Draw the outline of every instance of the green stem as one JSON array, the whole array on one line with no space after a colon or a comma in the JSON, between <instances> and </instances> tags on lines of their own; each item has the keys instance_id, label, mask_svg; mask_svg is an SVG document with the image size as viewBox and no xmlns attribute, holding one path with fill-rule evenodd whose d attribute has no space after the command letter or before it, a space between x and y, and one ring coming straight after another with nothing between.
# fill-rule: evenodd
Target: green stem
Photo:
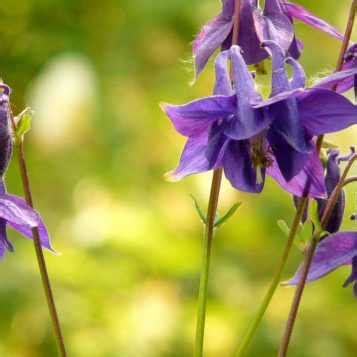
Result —
<instances>
[{"instance_id":1,"label":"green stem","mask_svg":"<svg viewBox=\"0 0 357 357\"><path fill-rule=\"evenodd\" d=\"M211 189L207 214L207 218L203 243L202 269L201 270L198 304L196 335L195 350L194 357L203 357L204 334L205 330L206 312L208 289L208 281L210 266L211 250L214 233L214 227L222 178L222 169L216 169L213 174Z\"/></svg>"},{"instance_id":2,"label":"green stem","mask_svg":"<svg viewBox=\"0 0 357 357\"><path fill-rule=\"evenodd\" d=\"M279 265L275 275L258 311L257 310L256 316L249 327L238 347L236 357L243 357L247 351L251 341L254 336L257 329L266 311L277 288L281 280L281 277L290 253L297 232L308 201L307 197L303 197L300 201L299 205L295 214L294 220L290 230L288 239Z\"/></svg>"},{"instance_id":3,"label":"green stem","mask_svg":"<svg viewBox=\"0 0 357 357\"><path fill-rule=\"evenodd\" d=\"M32 229L33 241L37 260L43 286L50 315L54 333L60 357L67 357L66 349L57 311L54 296L52 290L48 272L40 241L40 235L37 227ZM26 201L30 207L34 208L33 200L27 167L25 157L23 142L23 140L17 140L16 143L18 162ZM11 121L15 133L16 131L16 122L11 114Z\"/></svg>"}]
</instances>

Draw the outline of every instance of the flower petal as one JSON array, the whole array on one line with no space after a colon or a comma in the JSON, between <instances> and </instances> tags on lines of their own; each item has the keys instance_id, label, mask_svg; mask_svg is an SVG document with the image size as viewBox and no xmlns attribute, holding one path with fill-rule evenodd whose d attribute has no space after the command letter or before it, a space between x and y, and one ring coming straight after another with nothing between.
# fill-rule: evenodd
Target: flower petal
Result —
<instances>
[{"instance_id":1,"label":"flower petal","mask_svg":"<svg viewBox=\"0 0 357 357\"><path fill-rule=\"evenodd\" d=\"M10 226L27 237L32 239L32 229L37 227L39 232L41 245L46 248L52 250L50 243L49 235L46 227L39 213L32 209L22 198L12 195L6 194L2 194L0 197L0 217L7 221Z\"/></svg>"},{"instance_id":2,"label":"flower petal","mask_svg":"<svg viewBox=\"0 0 357 357\"><path fill-rule=\"evenodd\" d=\"M302 152L298 151L288 142L283 134L277 130L274 122L271 128L268 133L268 139L272 152L273 152L280 170L285 180L289 181L301 171L305 165L310 156L313 147L310 143L310 151ZM277 127L279 127L279 120Z\"/></svg>"},{"instance_id":3,"label":"flower petal","mask_svg":"<svg viewBox=\"0 0 357 357\"><path fill-rule=\"evenodd\" d=\"M290 57L289 56L286 60L286 61L292 68L293 74L292 78L290 81L290 87L291 89L304 88L305 86L306 79L305 72L302 66L299 62L294 59Z\"/></svg>"},{"instance_id":4,"label":"flower petal","mask_svg":"<svg viewBox=\"0 0 357 357\"><path fill-rule=\"evenodd\" d=\"M329 236L321 242L318 246L312 261L312 263L308 274L307 281L314 281L326 275L343 265L351 264L353 257L357 255L357 232L340 232ZM293 278L287 282L290 285L297 285L301 277L302 271L302 267L300 267Z\"/></svg>"},{"instance_id":5,"label":"flower petal","mask_svg":"<svg viewBox=\"0 0 357 357\"><path fill-rule=\"evenodd\" d=\"M232 29L233 23L231 18L226 18L221 14L216 17L205 25L203 27L201 31L197 36L193 43L193 54L195 65L195 78L199 75L208 61L211 55L221 46L224 41L229 35Z\"/></svg>"},{"instance_id":6,"label":"flower petal","mask_svg":"<svg viewBox=\"0 0 357 357\"><path fill-rule=\"evenodd\" d=\"M238 46L232 46L231 50L231 54L233 74L233 79L237 100L236 115L231 117L227 125L225 132L227 136L235 140L240 140L249 138L256 135L270 125L271 119L264 110L253 110L251 102L258 103L256 102L262 101L260 95L256 92L253 78L248 68L245 63Z\"/></svg>"},{"instance_id":7,"label":"flower petal","mask_svg":"<svg viewBox=\"0 0 357 357\"><path fill-rule=\"evenodd\" d=\"M286 1L284 4L284 8L288 15L303 22L336 38L342 40L343 36L338 30L326 22L308 11L303 7Z\"/></svg>"},{"instance_id":8,"label":"flower petal","mask_svg":"<svg viewBox=\"0 0 357 357\"><path fill-rule=\"evenodd\" d=\"M357 124L357 106L353 104L346 98L339 94L329 90L315 88L313 89L308 89L297 97L298 106L301 122L311 136L326 134L342 130L354 124Z\"/></svg>"},{"instance_id":9,"label":"flower petal","mask_svg":"<svg viewBox=\"0 0 357 357\"><path fill-rule=\"evenodd\" d=\"M262 12L257 9L254 13L254 21L256 32L261 43L270 40L275 42L281 47L285 54L287 53L292 43L294 36L293 26L289 18L281 12L274 12L266 14L262 14Z\"/></svg>"},{"instance_id":10,"label":"flower petal","mask_svg":"<svg viewBox=\"0 0 357 357\"><path fill-rule=\"evenodd\" d=\"M230 55L230 51L228 50L222 52L217 58L215 64L216 79L214 91L214 95L225 95L229 96L234 94L232 86L229 72L228 67L228 60Z\"/></svg>"},{"instance_id":11,"label":"flower petal","mask_svg":"<svg viewBox=\"0 0 357 357\"><path fill-rule=\"evenodd\" d=\"M207 148L208 138L208 134L209 133L205 132L195 137L190 137L187 141L183 150L178 167L171 173L167 174L175 180L179 180L184 177L193 174L204 172L209 170L210 166L207 158L205 154Z\"/></svg>"},{"instance_id":12,"label":"flower petal","mask_svg":"<svg viewBox=\"0 0 357 357\"><path fill-rule=\"evenodd\" d=\"M160 108L165 112L172 122L176 130L181 134L185 136L196 136L207 130L212 123L229 115L235 112L236 108L236 100L235 96L212 96L193 101L187 104L181 105L162 104Z\"/></svg>"},{"instance_id":13,"label":"flower petal","mask_svg":"<svg viewBox=\"0 0 357 357\"><path fill-rule=\"evenodd\" d=\"M265 175L265 169L254 168L250 156L250 146L249 141L237 141L231 140L228 145L223 158L223 164L225 175L233 187L241 191L254 193L258 193L262 191L264 185ZM260 177L257 174L259 169Z\"/></svg>"},{"instance_id":14,"label":"flower petal","mask_svg":"<svg viewBox=\"0 0 357 357\"><path fill-rule=\"evenodd\" d=\"M357 68L349 68L351 69L346 69L342 71L336 72L324 78L315 84L313 88L319 88L335 90L339 93L343 93L354 87L354 83L357 72Z\"/></svg>"},{"instance_id":15,"label":"flower petal","mask_svg":"<svg viewBox=\"0 0 357 357\"><path fill-rule=\"evenodd\" d=\"M310 197L319 198L326 198L326 193L323 168L322 164L316 152L311 153L304 167L298 174L289 181L285 179L275 159L273 157L272 164L267 169L267 174L277 181L280 186L285 190L295 196L300 197L307 195Z\"/></svg>"}]
</instances>

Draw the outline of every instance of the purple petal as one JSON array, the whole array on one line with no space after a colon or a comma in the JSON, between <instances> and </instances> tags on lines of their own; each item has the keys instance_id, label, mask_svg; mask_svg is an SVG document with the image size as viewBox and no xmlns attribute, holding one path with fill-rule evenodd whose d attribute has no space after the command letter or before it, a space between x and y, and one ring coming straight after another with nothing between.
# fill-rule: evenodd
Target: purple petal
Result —
<instances>
[{"instance_id":1,"label":"purple petal","mask_svg":"<svg viewBox=\"0 0 357 357\"><path fill-rule=\"evenodd\" d=\"M7 223L16 230L21 233L25 236L32 239L32 229L37 227L39 231L41 245L46 248L52 250L50 243L49 235L45 225L39 213L34 210L21 198L13 195L4 194L0 196L0 217L7 221Z\"/></svg>"},{"instance_id":2,"label":"purple petal","mask_svg":"<svg viewBox=\"0 0 357 357\"><path fill-rule=\"evenodd\" d=\"M357 123L357 106L353 104L346 98L339 94L329 90L315 88L313 89L308 89L297 97L300 119L302 123L310 135L314 136L339 131Z\"/></svg>"},{"instance_id":3,"label":"purple petal","mask_svg":"<svg viewBox=\"0 0 357 357\"><path fill-rule=\"evenodd\" d=\"M290 57L286 59L286 61L292 68L293 73L292 78L290 81L290 87L291 89L304 88L305 86L306 78L304 70L300 63L294 59Z\"/></svg>"},{"instance_id":4,"label":"purple petal","mask_svg":"<svg viewBox=\"0 0 357 357\"><path fill-rule=\"evenodd\" d=\"M256 103L262 100L261 99L260 95L256 92L253 78L248 68L245 63L238 46L232 46L231 50L231 54L233 74L233 79L237 100L237 104L236 115L229 118L225 134L229 137L235 140L240 140L249 138L256 135L270 125L272 119L262 110L256 110L252 108L252 102Z\"/></svg>"},{"instance_id":5,"label":"purple petal","mask_svg":"<svg viewBox=\"0 0 357 357\"><path fill-rule=\"evenodd\" d=\"M228 60L231 52L227 50L223 52L217 57L215 65L216 79L214 91L214 95L225 95L229 96L234 94L232 86L229 72L228 67Z\"/></svg>"},{"instance_id":6,"label":"purple petal","mask_svg":"<svg viewBox=\"0 0 357 357\"><path fill-rule=\"evenodd\" d=\"M260 62L264 59L268 57L268 54L265 50L261 48L260 41L257 35L255 23L253 15L254 12L257 7L257 1L247 0L243 0L241 6L240 18L241 24L239 34L239 38L238 45L242 48L243 54L244 59L247 64L256 64ZM225 44L226 48L230 48L232 39L228 38Z\"/></svg>"},{"instance_id":7,"label":"purple petal","mask_svg":"<svg viewBox=\"0 0 357 357\"><path fill-rule=\"evenodd\" d=\"M270 96L273 97L280 93L285 92L291 90L287 74L285 68L285 61L286 57L284 52L282 48L276 42L272 41L266 41L262 43L263 46L268 48L271 53L272 59L272 91Z\"/></svg>"},{"instance_id":8,"label":"purple petal","mask_svg":"<svg viewBox=\"0 0 357 357\"><path fill-rule=\"evenodd\" d=\"M298 89L295 89L280 93L266 100L257 102L256 103L252 103L252 107L255 108L261 108L270 106L276 103L278 103L287 100L287 99L296 97L304 92L304 89L300 88L296 88Z\"/></svg>"},{"instance_id":9,"label":"purple petal","mask_svg":"<svg viewBox=\"0 0 357 357\"><path fill-rule=\"evenodd\" d=\"M208 138L208 133L204 132L198 136L189 138L186 143L182 153L178 167L173 172L169 174L173 179L178 180L186 176L207 171L210 169L208 160L205 154L207 148Z\"/></svg>"},{"instance_id":10,"label":"purple petal","mask_svg":"<svg viewBox=\"0 0 357 357\"><path fill-rule=\"evenodd\" d=\"M343 39L343 35L336 29L325 21L317 17L311 13L301 6L288 2L284 2L285 11L286 11L288 15L301 21L308 25L309 25L328 34L341 40Z\"/></svg>"},{"instance_id":11,"label":"purple petal","mask_svg":"<svg viewBox=\"0 0 357 357\"><path fill-rule=\"evenodd\" d=\"M341 266L352 263L353 257L357 255L357 232L339 232L328 237L319 244L316 251L308 274L307 281L313 281L318 279L337 269ZM300 267L293 278L287 282L290 285L297 285L301 277L302 268Z\"/></svg>"},{"instance_id":12,"label":"purple petal","mask_svg":"<svg viewBox=\"0 0 357 357\"><path fill-rule=\"evenodd\" d=\"M233 24L232 22L232 18L226 18L221 14L206 24L196 38L193 43L193 54L195 65L196 78L200 74L212 54L221 46L224 41L229 35L232 29Z\"/></svg>"},{"instance_id":13,"label":"purple petal","mask_svg":"<svg viewBox=\"0 0 357 357\"><path fill-rule=\"evenodd\" d=\"M181 134L185 136L196 136L207 130L212 123L229 115L235 112L236 108L236 100L235 96L212 96L193 101L187 104L181 105L162 104L161 108L171 120L176 130Z\"/></svg>"},{"instance_id":14,"label":"purple petal","mask_svg":"<svg viewBox=\"0 0 357 357\"><path fill-rule=\"evenodd\" d=\"M275 12L282 13L282 9L281 5L280 0L266 0L265 2L264 13L266 14L270 14Z\"/></svg>"},{"instance_id":15,"label":"purple petal","mask_svg":"<svg viewBox=\"0 0 357 357\"><path fill-rule=\"evenodd\" d=\"M273 152L280 171L283 176L285 180L289 181L292 179L302 170L310 156L312 146L310 143L310 152L305 152L303 153L298 151L291 145L287 141L282 133L275 129L275 121L271 129L268 133L268 140Z\"/></svg>"},{"instance_id":16,"label":"purple petal","mask_svg":"<svg viewBox=\"0 0 357 357\"><path fill-rule=\"evenodd\" d=\"M289 56L290 56L295 59L298 59L300 56L304 48L304 46L303 42L299 40L295 35L294 38L290 47L288 51Z\"/></svg>"},{"instance_id":17,"label":"purple petal","mask_svg":"<svg viewBox=\"0 0 357 357\"><path fill-rule=\"evenodd\" d=\"M326 192L324 180L324 173L322 164L316 152L310 154L310 157L303 169L295 177L289 181L285 180L277 163L273 158L271 166L267 167L267 174L277 181L282 188L295 196L301 197L305 195L316 198L326 198Z\"/></svg>"},{"instance_id":18,"label":"purple petal","mask_svg":"<svg viewBox=\"0 0 357 357\"><path fill-rule=\"evenodd\" d=\"M287 53L291 45L294 38L294 33L292 24L288 17L283 14L284 13L273 12L266 15L263 14L258 10L254 12L254 20L256 32L261 44L262 43L270 40L275 42L281 47L285 54Z\"/></svg>"},{"instance_id":19,"label":"purple petal","mask_svg":"<svg viewBox=\"0 0 357 357\"><path fill-rule=\"evenodd\" d=\"M258 193L262 191L264 185L265 175L265 170L263 169L254 167L250 155L250 146L249 141L237 141L231 140L226 149L223 159L223 164L225 175L233 187L241 191L254 193ZM261 178L257 174L259 169Z\"/></svg>"},{"instance_id":20,"label":"purple petal","mask_svg":"<svg viewBox=\"0 0 357 357\"><path fill-rule=\"evenodd\" d=\"M335 90L339 93L343 93L354 87L354 81L357 74L357 67L354 68L346 69L342 71L336 72L325 78L316 83L313 88L319 88Z\"/></svg>"}]
</instances>

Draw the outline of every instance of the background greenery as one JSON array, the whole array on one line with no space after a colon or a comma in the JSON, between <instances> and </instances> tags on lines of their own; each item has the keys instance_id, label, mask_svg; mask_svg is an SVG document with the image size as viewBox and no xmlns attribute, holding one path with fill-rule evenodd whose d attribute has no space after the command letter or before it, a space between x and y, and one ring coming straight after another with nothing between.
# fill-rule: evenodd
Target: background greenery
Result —
<instances>
[{"instance_id":1,"label":"background greenery","mask_svg":"<svg viewBox=\"0 0 357 357\"><path fill-rule=\"evenodd\" d=\"M176 184L165 181L163 174L176 165L183 141L157 107L160 100L179 103L208 94L212 85L212 65L194 87L187 86L193 75L190 63L190 43L202 24L220 9L218 0L199 1L105 0L2 0L0 4L0 74L13 90L13 109L17 113L30 104L36 111L34 126L26 145L36 204L47 222L60 257L46 253L70 357L176 357L191 356L194 331L202 228L189 196L192 192L204 206L207 202L210 174L188 178ZM238 200L244 202L238 214L218 232L214 246L207 325L206 357L230 356L267 287L283 248L285 238L275 223L280 218L291 221L294 212L290 197L269 180L263 194L258 196L236 193L225 181L221 203L222 211ZM23 357L55 356L56 352L31 243L10 232L17 252L7 255L0 264L0 356ZM350 271L346 267L307 288L291 348L290 357L353 357L357 351L356 317L357 304L350 289L342 289L341 285ZM280 288L275 297L250 351L250 356L275 356L293 292L292 288ZM337 58L339 42L298 23L296 28L306 47L302 60L309 75L332 70ZM326 0L298 1L343 30L349 1ZM8 187L11 192L22 194L17 167L13 162L8 175ZM332 139L346 148L356 142L356 129ZM291 275L302 257L296 249L290 260L285 276ZM356 209L356 195L350 190L349 213ZM356 228L355 223L346 222L346 227Z\"/></svg>"}]
</instances>

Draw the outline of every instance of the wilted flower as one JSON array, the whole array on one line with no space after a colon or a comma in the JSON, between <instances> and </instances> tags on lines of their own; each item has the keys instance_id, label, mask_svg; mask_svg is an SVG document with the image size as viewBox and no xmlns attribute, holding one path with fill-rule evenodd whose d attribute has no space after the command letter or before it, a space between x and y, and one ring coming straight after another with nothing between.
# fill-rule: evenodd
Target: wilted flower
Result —
<instances>
[{"instance_id":1,"label":"wilted flower","mask_svg":"<svg viewBox=\"0 0 357 357\"><path fill-rule=\"evenodd\" d=\"M283 188L295 195L302 196L306 187L306 182L310 183L309 195L313 197L325 197L323 169L313 143L313 137L327 133L340 130L357 123L357 107L342 96L330 90L317 88L303 89L305 77L301 66L293 59L287 60L293 69L293 76L290 82L284 67L285 61L283 50L275 43L271 41L264 43L273 54L273 77L271 98L265 101L255 89L253 78L245 63L238 46L232 46L231 50L222 52L218 57L216 63L216 84L213 96L199 99L184 105L163 105L163 109L171 120L177 131L188 138L179 165L172 175L176 179L192 174L206 171L217 168L223 168L226 176L233 186L241 191L258 192L262 190L266 173L276 179ZM232 88L227 66L228 58L231 57L234 88ZM343 78L343 74L338 75Z\"/></svg>"},{"instance_id":2,"label":"wilted flower","mask_svg":"<svg viewBox=\"0 0 357 357\"><path fill-rule=\"evenodd\" d=\"M49 240L49 236L46 228L40 215L28 205L22 198L12 195L6 193L5 178L5 174L10 160L12 149L12 138L9 124L10 120L9 98L10 90L6 85L2 84L0 86L0 175L0 257L3 256L6 250L13 251L12 245L7 238L6 226L8 225L13 228L26 237L32 238L32 228L38 228L40 237L41 245L46 248L52 250Z\"/></svg>"},{"instance_id":3,"label":"wilted flower","mask_svg":"<svg viewBox=\"0 0 357 357\"><path fill-rule=\"evenodd\" d=\"M258 0L241 0L239 37L238 44L243 49L243 56L247 64L256 64L269 56L267 52L261 48L261 43L267 40L273 40L282 48L285 53L294 58L298 58L303 47L302 43L295 37L293 25L293 18L297 19L315 28L323 31L339 39L344 38L336 29L324 21L315 16L302 7L298 5L282 0L266 0L264 11L258 7ZM235 0L222 0L222 12L216 17L206 24L196 38L193 44L193 53L196 75L202 71L209 58L217 48L229 49L232 43L232 32L234 20L234 14Z\"/></svg>"}]
</instances>

